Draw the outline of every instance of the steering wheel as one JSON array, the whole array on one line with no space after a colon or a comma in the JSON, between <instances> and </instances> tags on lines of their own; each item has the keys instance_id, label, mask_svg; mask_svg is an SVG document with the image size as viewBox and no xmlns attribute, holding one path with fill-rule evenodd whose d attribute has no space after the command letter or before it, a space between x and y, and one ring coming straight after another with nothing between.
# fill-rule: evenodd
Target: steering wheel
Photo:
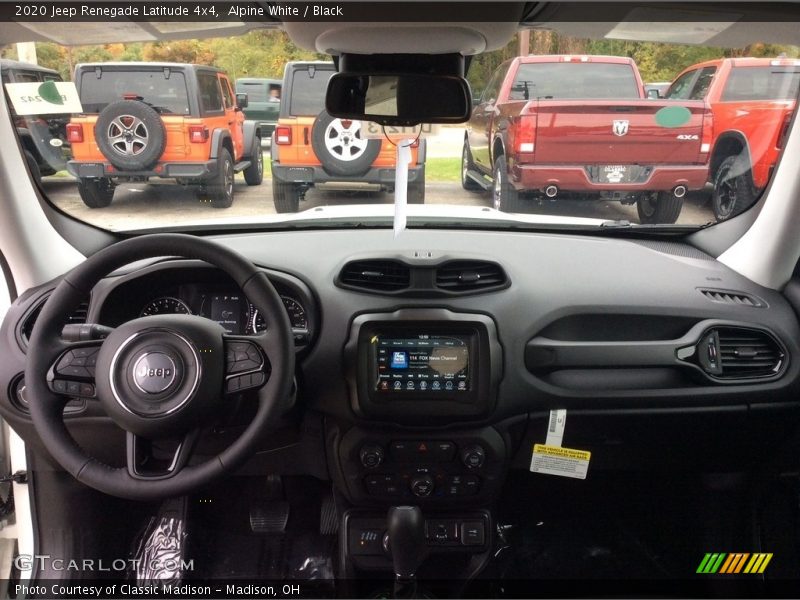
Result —
<instances>
[{"instance_id":1,"label":"steering wheel","mask_svg":"<svg viewBox=\"0 0 800 600\"><path fill-rule=\"evenodd\" d=\"M65 276L42 307L30 338L24 379L30 392L30 416L41 440L56 461L82 483L103 492L128 499L150 500L185 494L229 473L252 455L282 401L291 393L294 373L294 347L290 323L280 297L265 274L238 253L198 237L175 234L153 234L119 242L93 255ZM113 329L92 325L70 326L69 341L61 332L70 315L103 277L134 261L164 256L203 260L227 273L269 324L265 332L246 336L228 335L219 323L194 315L157 315L138 318ZM98 402L110 418L127 433L126 467L111 467L87 455L69 433L63 419L65 405L72 396ZM258 389L256 414L239 437L228 448L213 458L190 466L193 450L203 428L209 426L242 391ZM179 440L176 450L165 458L155 451L168 440Z\"/></svg>"}]
</instances>

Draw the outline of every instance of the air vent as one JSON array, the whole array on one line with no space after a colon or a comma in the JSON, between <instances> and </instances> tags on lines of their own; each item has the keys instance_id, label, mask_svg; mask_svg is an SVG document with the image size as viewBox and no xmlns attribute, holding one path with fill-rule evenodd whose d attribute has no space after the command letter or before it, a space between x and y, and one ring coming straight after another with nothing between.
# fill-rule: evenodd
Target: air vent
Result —
<instances>
[{"instance_id":1,"label":"air vent","mask_svg":"<svg viewBox=\"0 0 800 600\"><path fill-rule=\"evenodd\" d=\"M714 302L759 308L764 307L765 303L754 296L740 292L736 292L723 290L707 289L700 289L700 291L705 297Z\"/></svg>"},{"instance_id":2,"label":"air vent","mask_svg":"<svg viewBox=\"0 0 800 600\"><path fill-rule=\"evenodd\" d=\"M714 377L731 380L773 377L781 371L785 362L785 353L776 339L766 332L754 329L734 327L718 327L708 332L698 346L698 358L703 369Z\"/></svg>"},{"instance_id":3,"label":"air vent","mask_svg":"<svg viewBox=\"0 0 800 600\"><path fill-rule=\"evenodd\" d=\"M347 263L342 270L339 276L340 285L347 287L388 293L403 290L410 286L410 267L398 261L386 260L361 260Z\"/></svg>"},{"instance_id":4,"label":"air vent","mask_svg":"<svg viewBox=\"0 0 800 600\"><path fill-rule=\"evenodd\" d=\"M46 299L36 306L24 320L20 329L20 338L26 347L31 335L37 319L45 303ZM80 304L79 306L69 317L66 324L81 324L86 323L89 303L86 301Z\"/></svg>"},{"instance_id":5,"label":"air vent","mask_svg":"<svg viewBox=\"0 0 800 600\"><path fill-rule=\"evenodd\" d=\"M505 272L498 264L485 261L459 260L448 262L440 266L436 272L436 286L443 290L456 293L467 293L500 288L508 285L508 279Z\"/></svg>"}]
</instances>

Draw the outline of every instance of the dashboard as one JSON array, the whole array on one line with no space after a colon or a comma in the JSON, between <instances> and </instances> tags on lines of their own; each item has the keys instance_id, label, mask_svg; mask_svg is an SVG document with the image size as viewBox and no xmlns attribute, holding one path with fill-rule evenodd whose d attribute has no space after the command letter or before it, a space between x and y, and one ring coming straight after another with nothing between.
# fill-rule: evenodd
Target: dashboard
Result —
<instances>
[{"instance_id":1,"label":"dashboard","mask_svg":"<svg viewBox=\"0 0 800 600\"><path fill-rule=\"evenodd\" d=\"M723 469L737 461L754 461L798 421L800 410L800 329L793 304L782 293L758 286L694 247L679 242L554 234L471 231L407 231L396 241L388 230L229 234L213 240L246 256L266 273L282 298L294 332L297 355L294 406L313 424L291 435L306 436L303 448L280 441L251 468L263 470L298 469L333 478L348 498L357 503L384 502L398 494L423 503L484 503L496 495L508 468L529 469L532 445L543 441L550 409L569 409L569 443L592 452L594 468L634 468L642 464L705 467ZM138 262L108 276L95 287L79 320L115 327L143 315L189 313L212 319L234 334L248 335L269 327L227 275L197 260L164 259ZM1 330L7 358L0 367L0 389L7 389L0 411L22 434L36 438L20 396L25 362L25 337L53 283L25 293L11 308ZM95 404L69 405L67 419L77 426L103 415ZM98 445L104 436L90 436L81 442Z\"/></svg>"}]
</instances>

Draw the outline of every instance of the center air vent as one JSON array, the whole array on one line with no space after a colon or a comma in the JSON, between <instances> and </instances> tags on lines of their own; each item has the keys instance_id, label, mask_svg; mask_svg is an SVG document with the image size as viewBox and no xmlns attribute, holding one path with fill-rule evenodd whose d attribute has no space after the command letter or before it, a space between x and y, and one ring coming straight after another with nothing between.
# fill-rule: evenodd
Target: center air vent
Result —
<instances>
[{"instance_id":1,"label":"center air vent","mask_svg":"<svg viewBox=\"0 0 800 600\"><path fill-rule=\"evenodd\" d=\"M717 378L733 380L771 377L777 375L782 369L785 363L785 353L778 341L767 332L754 329L734 327L720 327L709 330L698 345L698 357L702 368L709 374Z\"/></svg>"},{"instance_id":2,"label":"center air vent","mask_svg":"<svg viewBox=\"0 0 800 600\"><path fill-rule=\"evenodd\" d=\"M508 279L505 272L498 264L486 261L464 260L458 260L445 263L436 270L436 287L449 292L460 293L466 293L500 288L508 285Z\"/></svg>"},{"instance_id":3,"label":"center air vent","mask_svg":"<svg viewBox=\"0 0 800 600\"><path fill-rule=\"evenodd\" d=\"M46 301L41 301L28 315L24 320L19 330L19 336L23 344L27 346L35 324L38 317ZM77 309L68 317L66 324L86 324L89 304L87 301L81 303Z\"/></svg>"},{"instance_id":4,"label":"center air vent","mask_svg":"<svg viewBox=\"0 0 800 600\"><path fill-rule=\"evenodd\" d=\"M382 292L391 292L403 290L410 286L410 270L408 266L398 261L386 260L360 260L347 263L342 270L339 276L339 284L346 287Z\"/></svg>"}]
</instances>

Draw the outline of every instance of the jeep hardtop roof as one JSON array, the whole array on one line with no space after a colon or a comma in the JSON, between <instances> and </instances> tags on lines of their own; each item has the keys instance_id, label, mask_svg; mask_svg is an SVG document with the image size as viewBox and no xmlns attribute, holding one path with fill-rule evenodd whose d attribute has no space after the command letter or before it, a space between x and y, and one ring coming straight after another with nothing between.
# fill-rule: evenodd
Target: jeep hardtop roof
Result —
<instances>
[{"instance_id":1,"label":"jeep hardtop roof","mask_svg":"<svg viewBox=\"0 0 800 600\"><path fill-rule=\"evenodd\" d=\"M212 66L186 63L162 62L126 61L118 61L116 62L81 63L75 66L75 71L94 69L98 67L114 69L118 68L126 70L134 70L138 68L150 70L154 70L166 68L178 70L208 70L218 72L225 72L220 68Z\"/></svg>"},{"instance_id":2,"label":"jeep hardtop roof","mask_svg":"<svg viewBox=\"0 0 800 600\"><path fill-rule=\"evenodd\" d=\"M57 75L59 75L58 71L30 63L8 59L0 59L0 68L5 69L12 69L34 71L47 73Z\"/></svg>"}]
</instances>

